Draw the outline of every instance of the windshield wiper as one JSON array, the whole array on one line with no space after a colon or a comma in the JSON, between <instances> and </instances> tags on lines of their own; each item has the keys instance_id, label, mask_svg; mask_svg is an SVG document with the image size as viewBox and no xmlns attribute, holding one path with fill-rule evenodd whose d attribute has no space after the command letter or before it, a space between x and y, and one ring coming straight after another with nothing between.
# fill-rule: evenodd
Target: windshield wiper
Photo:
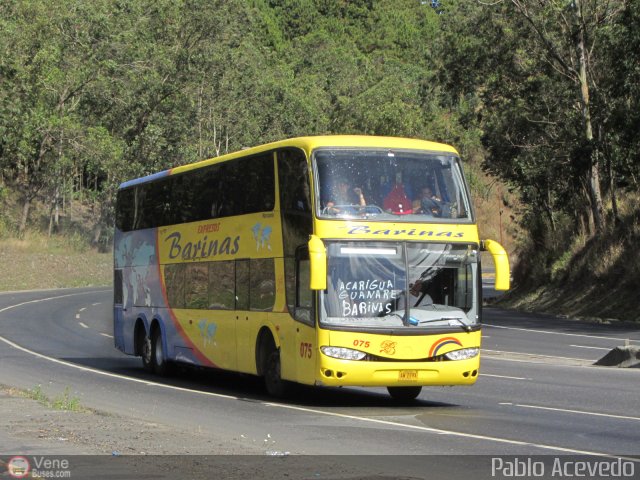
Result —
<instances>
[{"instance_id":1,"label":"windshield wiper","mask_svg":"<svg viewBox=\"0 0 640 480\"><path fill-rule=\"evenodd\" d=\"M402 324L406 326L407 324L406 319L405 321L406 315L399 315L401 314L394 312L390 312L392 313L382 314L382 313L378 316L386 318L387 317L395 317L399 318L402 322Z\"/></svg>"},{"instance_id":2,"label":"windshield wiper","mask_svg":"<svg viewBox=\"0 0 640 480\"><path fill-rule=\"evenodd\" d=\"M472 332L472 326L464 321L459 317L442 317L426 320L421 320L417 322L417 325L442 321L455 321L459 323L462 329L468 332Z\"/></svg>"}]
</instances>

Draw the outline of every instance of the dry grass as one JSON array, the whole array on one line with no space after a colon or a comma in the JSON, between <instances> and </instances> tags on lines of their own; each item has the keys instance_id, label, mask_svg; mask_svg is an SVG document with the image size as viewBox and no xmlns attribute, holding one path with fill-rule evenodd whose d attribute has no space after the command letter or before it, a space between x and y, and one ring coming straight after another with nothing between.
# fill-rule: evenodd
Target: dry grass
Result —
<instances>
[{"instance_id":1,"label":"dry grass","mask_svg":"<svg viewBox=\"0 0 640 480\"><path fill-rule=\"evenodd\" d=\"M629 193L621 203L619 223L615 224L612 220L607 230L598 236L574 235L563 254L553 264L549 273L550 281L543 285L533 285L526 289L512 291L505 299L503 305L510 307L532 311L542 311L592 319L615 319L640 322L637 287L640 277L640 257L637 252L640 241L640 210L637 206L640 202L640 194Z\"/></svg>"},{"instance_id":2,"label":"dry grass","mask_svg":"<svg viewBox=\"0 0 640 480\"><path fill-rule=\"evenodd\" d=\"M0 262L2 274L0 276L0 291L4 291L110 285L112 281L112 253L98 253L72 237L55 237L51 238L38 234L31 233L21 240L7 239L0 240Z\"/></svg>"},{"instance_id":3,"label":"dry grass","mask_svg":"<svg viewBox=\"0 0 640 480\"><path fill-rule=\"evenodd\" d=\"M29 227L23 238L17 239L17 226L21 211L21 206L18 194L0 183L0 274L0 291L5 291L110 285L112 281L113 262L111 253L101 253L90 247L91 232L94 225L96 214L92 207L79 201L67 201L66 209L62 210L58 232L48 237L49 208L40 202L34 203Z\"/></svg>"},{"instance_id":4,"label":"dry grass","mask_svg":"<svg viewBox=\"0 0 640 480\"><path fill-rule=\"evenodd\" d=\"M507 251L512 262L516 260L517 254L517 237L519 233L516 216L517 200L507 189L504 185L477 168L467 168L469 175L473 177L471 189L473 203L481 239L492 239L500 242Z\"/></svg>"}]
</instances>

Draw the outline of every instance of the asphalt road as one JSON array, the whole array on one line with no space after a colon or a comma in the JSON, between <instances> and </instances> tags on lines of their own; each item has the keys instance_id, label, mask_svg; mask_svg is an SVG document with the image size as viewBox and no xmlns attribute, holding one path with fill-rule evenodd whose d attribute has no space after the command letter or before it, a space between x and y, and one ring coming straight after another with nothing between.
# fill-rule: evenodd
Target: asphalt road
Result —
<instances>
[{"instance_id":1,"label":"asphalt road","mask_svg":"<svg viewBox=\"0 0 640 480\"><path fill-rule=\"evenodd\" d=\"M424 478L416 472L424 472L424 455L442 455L456 460L439 462L443 472L469 472L477 458L451 455L476 455L486 468L474 478L491 478L487 465L491 456L576 455L597 458L632 457L640 455L640 369L623 369L590 365L609 350L625 342L640 345L640 327L600 325L547 316L519 314L485 307L481 378L473 387L426 387L416 402L400 406L390 399L384 389L324 389L304 388L284 403L266 397L259 381L251 377L217 372L186 371L170 378L157 378L142 371L140 359L121 355L113 346L111 319L111 289L78 289L0 294L0 383L27 389L40 384L53 396L69 387L87 407L207 434L225 448L221 453L281 456L308 455L356 455L365 467L392 468L393 478ZM0 445L5 454L11 446Z\"/></svg>"}]
</instances>

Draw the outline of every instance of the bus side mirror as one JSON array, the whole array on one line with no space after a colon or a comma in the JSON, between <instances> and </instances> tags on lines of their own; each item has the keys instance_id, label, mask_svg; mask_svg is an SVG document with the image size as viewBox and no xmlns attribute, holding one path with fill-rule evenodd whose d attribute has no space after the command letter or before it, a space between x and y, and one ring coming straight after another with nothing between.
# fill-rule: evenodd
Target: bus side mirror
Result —
<instances>
[{"instance_id":1,"label":"bus side mirror","mask_svg":"<svg viewBox=\"0 0 640 480\"><path fill-rule=\"evenodd\" d=\"M504 248L497 242L489 239L488 239L483 241L482 242L482 250L490 253L494 262L496 275L495 280L495 290L505 291L510 289L510 270L508 256Z\"/></svg>"},{"instance_id":2,"label":"bus side mirror","mask_svg":"<svg viewBox=\"0 0 640 480\"><path fill-rule=\"evenodd\" d=\"M327 258L325 246L320 238L312 234L308 243L310 266L310 290L326 290L327 286Z\"/></svg>"}]
</instances>

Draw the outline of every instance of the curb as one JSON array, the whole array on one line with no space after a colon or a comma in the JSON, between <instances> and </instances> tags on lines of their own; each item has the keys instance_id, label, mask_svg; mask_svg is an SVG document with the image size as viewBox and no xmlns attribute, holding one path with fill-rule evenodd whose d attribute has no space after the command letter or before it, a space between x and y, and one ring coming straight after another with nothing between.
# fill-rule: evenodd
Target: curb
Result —
<instances>
[{"instance_id":1,"label":"curb","mask_svg":"<svg viewBox=\"0 0 640 480\"><path fill-rule=\"evenodd\" d=\"M640 347L636 346L620 346L613 349L595 363L593 365L604 366L613 366L623 368L640 368Z\"/></svg>"}]
</instances>

